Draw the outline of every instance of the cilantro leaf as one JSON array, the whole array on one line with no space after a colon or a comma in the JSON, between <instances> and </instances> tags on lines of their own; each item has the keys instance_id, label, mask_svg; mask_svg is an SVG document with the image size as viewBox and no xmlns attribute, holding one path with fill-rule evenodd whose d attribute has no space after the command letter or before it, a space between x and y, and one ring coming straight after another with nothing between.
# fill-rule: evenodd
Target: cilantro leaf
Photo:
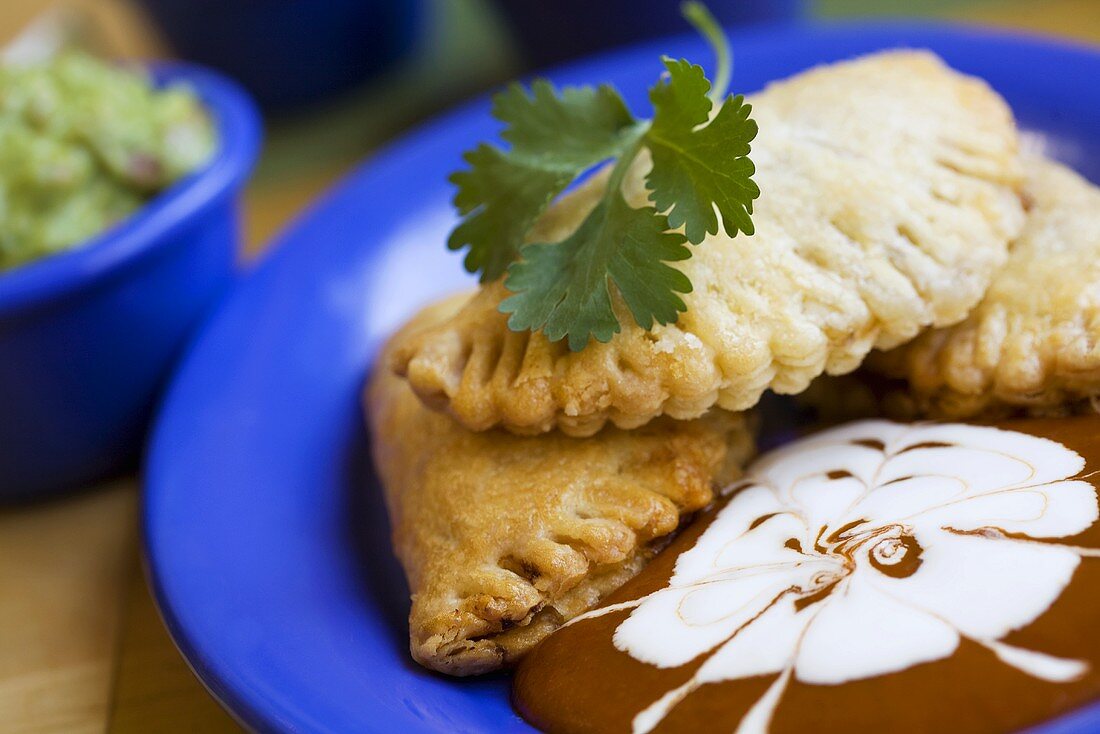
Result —
<instances>
[{"instance_id":1,"label":"cilantro leaf","mask_svg":"<svg viewBox=\"0 0 1100 734\"><path fill-rule=\"evenodd\" d=\"M449 180L458 187L452 202L465 219L451 232L447 246L454 251L470 246L463 264L468 272L481 272L481 281L485 282L499 277L514 259L531 225L548 204L573 179L568 171L528 164L491 145L483 144L463 155L470 168L453 174Z\"/></svg>"},{"instance_id":2,"label":"cilantro leaf","mask_svg":"<svg viewBox=\"0 0 1100 734\"><path fill-rule=\"evenodd\" d=\"M580 351L592 337L604 343L621 330L611 304L610 284L616 286L638 324L647 329L656 323L672 323L687 306L677 294L691 292L691 283L682 272L664 263L691 257L683 236L669 230L668 220L650 207L636 209L630 207L617 189L597 205L572 235L558 243L529 244L521 250L521 260L510 266L505 284L514 294L500 303L500 311L511 314L507 325L513 330L541 330L551 342L567 337L570 350Z\"/></svg>"},{"instance_id":3,"label":"cilantro leaf","mask_svg":"<svg viewBox=\"0 0 1100 734\"><path fill-rule=\"evenodd\" d=\"M493 115L508 125L502 135L512 146L508 151L484 143L463 156L470 168L454 173L450 179L457 188L453 203L464 218L449 236L448 247L453 250L470 247L463 264L469 272L480 272L482 283L499 277L516 256L532 224L554 198L579 175L599 162L618 155L643 133L617 92L609 86L564 88L560 93L547 81L535 81L530 95L516 83L494 97Z\"/></svg>"},{"instance_id":4,"label":"cilantro leaf","mask_svg":"<svg viewBox=\"0 0 1100 734\"><path fill-rule=\"evenodd\" d=\"M718 215L727 234L734 237L739 231L749 235L754 232L751 217L753 202L761 192L751 177L756 169L749 158L750 144L757 134L757 125L749 116L751 108L741 96L727 98L716 116L708 122L713 103L708 96L710 85L702 68L687 61L664 58L669 77L651 88L650 96L656 114L644 140L654 161L646 182L657 211L666 212L672 228L684 227L688 241L698 245L706 235L718 233Z\"/></svg>"},{"instance_id":5,"label":"cilantro leaf","mask_svg":"<svg viewBox=\"0 0 1100 734\"><path fill-rule=\"evenodd\" d=\"M501 136L512 145L512 155L529 160L538 160L549 166L581 172L602 161L619 155L643 131L615 89L609 85L574 87L564 87L560 92L547 80L539 79L532 82L530 94L519 84L513 84L493 98L493 116L509 124Z\"/></svg>"},{"instance_id":6,"label":"cilantro leaf","mask_svg":"<svg viewBox=\"0 0 1100 734\"><path fill-rule=\"evenodd\" d=\"M685 2L682 13L711 44L717 68L713 87L700 67L683 60L663 59L668 75L649 90L655 113L653 121L636 121L612 86L557 88L546 81L535 81L529 90L513 84L494 98L493 115L506 124L502 134L507 150L484 143L463 157L470 167L451 175L457 190L453 202L463 218L447 242L452 250L467 248L466 270L480 272L482 283L505 275L504 285L512 294L498 305L513 331L540 330L553 342L567 337L570 350L580 350L593 338L604 343L622 329L612 305L616 296L622 299L641 328L673 322L686 307L681 295L692 291L688 277L669 264L692 256L686 243L698 244L721 225L730 236L753 233L751 213L760 191L752 179L755 169L747 154L758 129L742 96L724 98L732 71L732 56L721 27L701 2ZM603 197L573 233L560 242L524 244L536 219L564 189L599 162L615 160ZM631 208L621 189L626 172L643 147L650 150L653 165L645 180L653 206ZM716 103L722 106L713 119L709 118Z\"/></svg>"}]
</instances>

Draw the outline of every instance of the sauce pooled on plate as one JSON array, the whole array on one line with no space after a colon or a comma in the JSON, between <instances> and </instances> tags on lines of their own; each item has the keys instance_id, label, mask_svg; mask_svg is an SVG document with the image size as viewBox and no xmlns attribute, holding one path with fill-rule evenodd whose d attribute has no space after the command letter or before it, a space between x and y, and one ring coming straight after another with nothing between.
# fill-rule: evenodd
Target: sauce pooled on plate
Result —
<instances>
[{"instance_id":1,"label":"sauce pooled on plate","mask_svg":"<svg viewBox=\"0 0 1100 734\"><path fill-rule=\"evenodd\" d=\"M550 732L735 732L745 734L817 731L1010 732L1050 719L1100 696L1100 531L1096 473L1100 466L1100 418L1013 421L992 426L859 421L817 434L764 455L716 507L704 514L642 572L595 609L550 636L521 663L512 689L516 707L529 722Z\"/></svg>"}]
</instances>

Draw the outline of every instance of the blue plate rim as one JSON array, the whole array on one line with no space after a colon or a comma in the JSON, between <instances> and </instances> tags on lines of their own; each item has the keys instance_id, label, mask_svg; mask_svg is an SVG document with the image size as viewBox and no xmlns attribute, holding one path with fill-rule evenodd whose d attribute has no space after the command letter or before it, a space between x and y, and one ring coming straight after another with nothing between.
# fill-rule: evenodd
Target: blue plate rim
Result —
<instances>
[{"instance_id":1,"label":"blue plate rim","mask_svg":"<svg viewBox=\"0 0 1100 734\"><path fill-rule=\"evenodd\" d=\"M463 102L401 135L338 180L276 235L264 256L219 304L184 352L162 398L146 446L142 472L142 488L147 488L163 457L172 453L163 446L168 429L176 386L202 348L213 325L253 283L261 280L297 237L330 201L340 198L353 182L383 183L389 170L440 131L454 126L465 126L488 115L490 91ZM918 34L929 39L962 40L977 38L1028 45L1034 49L1080 56L1094 62L1100 59L1100 48L1080 41L1015 29L902 18L904 19L782 22L728 30L736 51L738 37L752 37L756 43L765 37L796 33L848 34L862 33L883 35L893 33ZM255 731L294 731L298 728L270 713L263 700L252 700L242 691L248 688L231 684L232 671L219 671L176 615L156 569L159 563L150 531L149 505L143 493L140 510L143 567L155 604L176 647L207 691L241 724ZM523 80L539 76L570 77L594 63L609 64L651 51L655 60L662 49L692 34L681 33L607 51L524 76ZM1100 702L1082 707L1032 729L1035 734L1067 734L1078 731L1082 722L1096 724L1100 719ZM375 258L384 248L383 238L363 245L364 252Z\"/></svg>"}]
</instances>

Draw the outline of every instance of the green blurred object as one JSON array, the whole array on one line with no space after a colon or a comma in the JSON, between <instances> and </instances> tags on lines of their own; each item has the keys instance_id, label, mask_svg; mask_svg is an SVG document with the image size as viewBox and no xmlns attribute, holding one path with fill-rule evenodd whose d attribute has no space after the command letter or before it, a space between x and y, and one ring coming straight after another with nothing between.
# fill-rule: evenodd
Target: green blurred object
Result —
<instances>
[{"instance_id":1,"label":"green blurred object","mask_svg":"<svg viewBox=\"0 0 1100 734\"><path fill-rule=\"evenodd\" d=\"M27 63L0 63L0 224L0 271L82 243L139 209L149 197L207 162L216 146L212 122L192 92L179 86L156 90L144 72L112 65L80 52L64 52L58 57Z\"/></svg>"},{"instance_id":2,"label":"green blurred object","mask_svg":"<svg viewBox=\"0 0 1100 734\"><path fill-rule=\"evenodd\" d=\"M345 97L297 116L284 116L272 122L265 152L257 174L262 183L305 168L350 165L410 125L471 95L513 77L518 69L517 54L504 28L484 0L432 0L426 3L424 36L415 56L402 62Z\"/></svg>"}]
</instances>

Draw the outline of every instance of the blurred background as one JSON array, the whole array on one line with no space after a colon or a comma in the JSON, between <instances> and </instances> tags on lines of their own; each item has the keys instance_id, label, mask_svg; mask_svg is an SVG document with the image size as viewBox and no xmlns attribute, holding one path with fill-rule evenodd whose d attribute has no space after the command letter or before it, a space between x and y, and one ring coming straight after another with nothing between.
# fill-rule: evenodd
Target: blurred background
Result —
<instances>
[{"instance_id":1,"label":"blurred background","mask_svg":"<svg viewBox=\"0 0 1100 734\"><path fill-rule=\"evenodd\" d=\"M604 48L683 28L676 0L555 0L165 0L0 0L0 45L27 33L64 35L111 59L183 58L218 68L243 84L264 108L266 140L257 170L245 193L245 238L249 257L255 257L281 228L335 180L400 132L461 100L528 71ZM141 574L137 535L137 480L132 478L44 504L0 509L0 731L24 733L65 732L215 732L239 730L192 676L163 629ZM857 18L920 17L1022 30L1100 44L1100 0L710 0L709 7L728 26L785 22L833 22Z\"/></svg>"}]
</instances>

